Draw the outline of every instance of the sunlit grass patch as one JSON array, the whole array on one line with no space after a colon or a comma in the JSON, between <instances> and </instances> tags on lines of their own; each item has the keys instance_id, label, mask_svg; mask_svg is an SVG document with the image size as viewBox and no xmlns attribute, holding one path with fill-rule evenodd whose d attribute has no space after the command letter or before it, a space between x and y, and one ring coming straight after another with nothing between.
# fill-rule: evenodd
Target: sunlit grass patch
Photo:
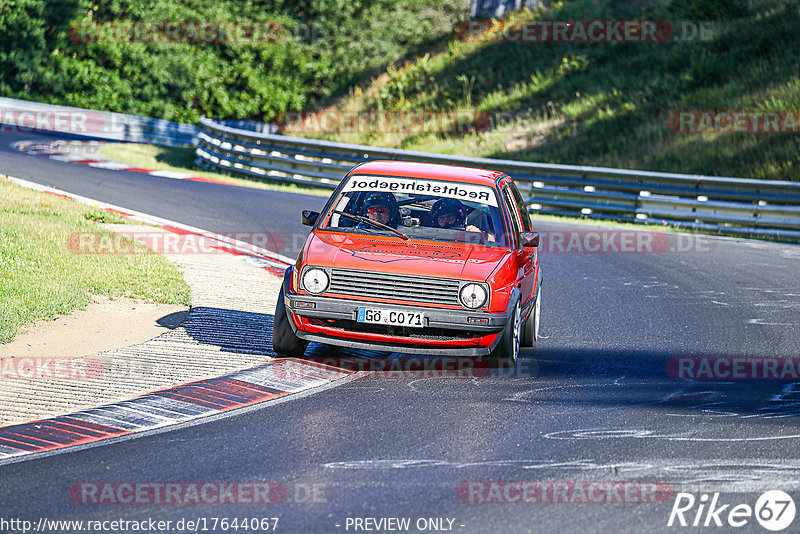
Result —
<instances>
[{"instance_id":1,"label":"sunlit grass patch","mask_svg":"<svg viewBox=\"0 0 800 534\"><path fill-rule=\"evenodd\" d=\"M103 232L96 222L118 223L125 221L121 216L55 196L22 188L5 179L0 179L0 343L9 342L21 328L40 319L52 319L77 309L84 309L94 295L138 298L158 303L190 305L190 290L178 269L164 257L147 251L137 243L132 243L142 254L74 254L68 246L70 235L81 232Z\"/></svg>"}]
</instances>

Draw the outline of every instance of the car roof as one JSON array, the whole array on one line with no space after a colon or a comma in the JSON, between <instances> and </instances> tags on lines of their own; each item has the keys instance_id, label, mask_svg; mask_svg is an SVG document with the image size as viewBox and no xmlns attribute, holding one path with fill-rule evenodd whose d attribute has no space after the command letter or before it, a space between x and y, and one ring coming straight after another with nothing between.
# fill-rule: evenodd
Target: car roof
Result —
<instances>
[{"instance_id":1,"label":"car roof","mask_svg":"<svg viewBox=\"0 0 800 534\"><path fill-rule=\"evenodd\" d=\"M506 175L502 172L491 170L451 165L401 161L373 161L360 165L351 172L356 175L371 175L398 176L416 178L427 178L446 181L450 181L482 185L493 186L497 178Z\"/></svg>"}]
</instances>

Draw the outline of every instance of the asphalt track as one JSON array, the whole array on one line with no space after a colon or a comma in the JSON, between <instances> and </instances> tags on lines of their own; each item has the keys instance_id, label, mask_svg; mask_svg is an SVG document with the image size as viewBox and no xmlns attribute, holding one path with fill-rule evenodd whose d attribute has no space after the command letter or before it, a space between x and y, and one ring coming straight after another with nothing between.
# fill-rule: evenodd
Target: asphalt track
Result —
<instances>
[{"instance_id":1,"label":"asphalt track","mask_svg":"<svg viewBox=\"0 0 800 534\"><path fill-rule=\"evenodd\" d=\"M656 481L676 492L719 494L719 504L753 504L765 490L784 490L800 505L800 380L677 380L667 372L668 361L683 357L800 358L800 247L741 240L672 235L663 251L622 253L541 253L544 275L541 338L537 349L524 351L517 368L506 376L460 379L394 380L369 375L284 402L264 404L210 421L0 467L0 519L171 520L223 517L278 517L281 532L355 532L354 518L411 518L412 533L419 518L449 518L454 532L572 532L765 531L753 518L742 528L667 527L676 494L658 503L472 503L458 490L471 481L532 481L544 486L555 481ZM98 169L27 156L8 148L11 142L34 135L0 135L0 172L216 232L280 232L291 237L283 254L294 256L304 233L298 217L301 208L319 208L325 199ZM70 498L70 486L86 482L275 482L286 487L286 499L277 504L83 504ZM536 229L554 235L591 230L584 226L542 223ZM684 517L693 522L697 505ZM786 531L800 529L800 517Z\"/></svg>"}]
</instances>

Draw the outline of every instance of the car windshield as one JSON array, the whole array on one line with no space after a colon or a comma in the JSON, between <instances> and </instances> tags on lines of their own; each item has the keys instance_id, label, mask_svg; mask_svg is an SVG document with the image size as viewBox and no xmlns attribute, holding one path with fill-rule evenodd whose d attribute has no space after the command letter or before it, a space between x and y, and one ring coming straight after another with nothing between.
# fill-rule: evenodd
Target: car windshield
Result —
<instances>
[{"instance_id":1,"label":"car windshield","mask_svg":"<svg viewBox=\"0 0 800 534\"><path fill-rule=\"evenodd\" d=\"M478 244L488 246L506 246L507 236L496 193L493 188L486 186L415 178L354 175L349 177L340 195L322 220L321 229L335 230L358 233L394 235L385 226L395 229L409 238L458 243Z\"/></svg>"}]
</instances>

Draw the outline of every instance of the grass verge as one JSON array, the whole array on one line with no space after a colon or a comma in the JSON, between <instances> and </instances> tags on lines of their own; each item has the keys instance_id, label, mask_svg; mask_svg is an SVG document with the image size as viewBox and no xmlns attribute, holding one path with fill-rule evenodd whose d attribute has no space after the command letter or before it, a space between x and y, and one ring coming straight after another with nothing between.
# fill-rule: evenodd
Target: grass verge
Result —
<instances>
[{"instance_id":1,"label":"grass verge","mask_svg":"<svg viewBox=\"0 0 800 534\"><path fill-rule=\"evenodd\" d=\"M95 295L138 298L158 303L190 305L190 289L177 268L162 256L146 252L145 248L137 243L131 244L143 254L74 254L68 249L69 236L77 232L102 232L97 223L127 222L120 216L55 196L26 189L0 178L0 343L8 343L24 326L41 319L51 320L75 310L85 308Z\"/></svg>"},{"instance_id":2,"label":"grass verge","mask_svg":"<svg viewBox=\"0 0 800 534\"><path fill-rule=\"evenodd\" d=\"M326 188L306 187L293 184L284 184L261 181L255 178L251 179L241 178L223 174L205 171L194 163L195 156L193 148L173 147L165 147L153 145L132 143L109 143L101 145L100 153L111 159L137 167L148 169L187 172L200 176L217 180L222 180L239 186L327 197L331 195L331 190Z\"/></svg>"}]
</instances>

